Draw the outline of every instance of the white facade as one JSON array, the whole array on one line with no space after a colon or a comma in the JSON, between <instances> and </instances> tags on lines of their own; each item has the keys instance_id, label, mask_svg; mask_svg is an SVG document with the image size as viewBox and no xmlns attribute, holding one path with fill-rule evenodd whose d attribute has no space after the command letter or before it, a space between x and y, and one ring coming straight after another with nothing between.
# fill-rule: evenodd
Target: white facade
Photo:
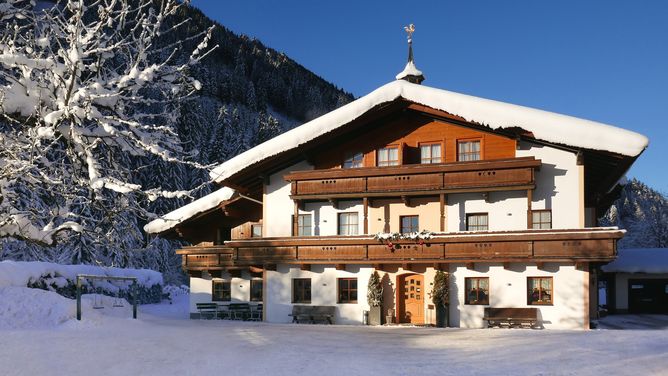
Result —
<instances>
[{"instance_id":1,"label":"white facade","mask_svg":"<svg viewBox=\"0 0 668 376\"><path fill-rule=\"evenodd\" d=\"M588 325L586 293L588 286L589 272L578 270L572 265L546 264L540 269L533 265L513 263L506 270L503 265L487 264L477 264L473 270L467 269L465 265L452 264L449 268L450 276L450 301L449 320L450 326L468 328L482 328L487 325L483 319L484 307L538 307L540 323L547 329L581 329ZM311 278L311 305L336 306L335 324L363 324L363 312L370 309L366 299L368 280L374 269L369 265L348 265L345 270L336 270L335 265L312 265L312 270L305 271L294 265L279 264L276 271L267 271L264 295L265 321L276 323L289 323L293 319L288 315L293 311L292 280L296 278ZM552 277L553 289L553 305L527 305L527 277ZM489 305L465 305L464 280L468 277L489 277ZM196 303L211 302L212 278L191 278L190 312L197 314ZM424 276L424 324L435 324L435 316L430 297L435 270L429 267L418 273ZM358 303L338 303L337 298L337 278L357 278ZM396 272L380 272L381 279L385 274L384 315L387 307L394 307L397 276L416 273L398 268ZM242 275L242 279L222 276L224 280L231 280L232 303L248 301L250 296L250 275ZM618 306L624 303L619 295Z\"/></svg>"}]
</instances>

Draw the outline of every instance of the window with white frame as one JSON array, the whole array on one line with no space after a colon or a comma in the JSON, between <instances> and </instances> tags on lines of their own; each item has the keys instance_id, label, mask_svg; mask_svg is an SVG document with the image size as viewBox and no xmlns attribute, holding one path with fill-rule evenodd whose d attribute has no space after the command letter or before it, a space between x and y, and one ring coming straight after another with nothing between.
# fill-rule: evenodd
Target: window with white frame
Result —
<instances>
[{"instance_id":1,"label":"window with white frame","mask_svg":"<svg viewBox=\"0 0 668 376\"><path fill-rule=\"evenodd\" d=\"M381 167L386 166L395 166L399 165L399 150L398 146L390 146L382 148L377 150L377 166Z\"/></svg>"},{"instance_id":2,"label":"window with white frame","mask_svg":"<svg viewBox=\"0 0 668 376\"><path fill-rule=\"evenodd\" d=\"M421 144L420 146L421 164L428 164L441 163L442 160L441 155L441 143L432 143L430 144Z\"/></svg>"},{"instance_id":3,"label":"window with white frame","mask_svg":"<svg viewBox=\"0 0 668 376\"><path fill-rule=\"evenodd\" d=\"M481 144L480 140L466 140L464 141L458 141L458 150L457 148L458 161L476 161L481 159Z\"/></svg>"},{"instance_id":4,"label":"window with white frame","mask_svg":"<svg viewBox=\"0 0 668 376\"><path fill-rule=\"evenodd\" d=\"M338 213L338 235L358 235L358 224L359 226L358 217L358 213L355 212L351 213Z\"/></svg>"}]
</instances>

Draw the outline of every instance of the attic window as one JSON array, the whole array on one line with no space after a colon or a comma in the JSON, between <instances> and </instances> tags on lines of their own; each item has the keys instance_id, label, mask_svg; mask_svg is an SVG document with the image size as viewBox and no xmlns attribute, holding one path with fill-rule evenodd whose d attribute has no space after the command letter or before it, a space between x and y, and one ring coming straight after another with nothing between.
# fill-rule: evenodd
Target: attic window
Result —
<instances>
[{"instance_id":1,"label":"attic window","mask_svg":"<svg viewBox=\"0 0 668 376\"><path fill-rule=\"evenodd\" d=\"M390 146L378 149L377 154L377 166L381 167L386 166L395 166L399 165L399 153L398 146Z\"/></svg>"},{"instance_id":2,"label":"attic window","mask_svg":"<svg viewBox=\"0 0 668 376\"><path fill-rule=\"evenodd\" d=\"M481 159L481 144L480 140L467 140L465 141L458 141L458 161L476 161Z\"/></svg>"},{"instance_id":3,"label":"attic window","mask_svg":"<svg viewBox=\"0 0 668 376\"><path fill-rule=\"evenodd\" d=\"M349 153L345 153L344 158L343 168L359 168L363 166L363 153L359 152L347 152Z\"/></svg>"}]
</instances>

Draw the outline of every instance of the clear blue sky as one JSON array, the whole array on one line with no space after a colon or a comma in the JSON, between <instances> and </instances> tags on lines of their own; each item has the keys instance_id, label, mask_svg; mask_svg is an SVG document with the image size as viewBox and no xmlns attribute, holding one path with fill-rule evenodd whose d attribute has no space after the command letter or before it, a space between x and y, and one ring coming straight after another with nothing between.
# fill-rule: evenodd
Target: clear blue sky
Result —
<instances>
[{"instance_id":1,"label":"clear blue sky","mask_svg":"<svg viewBox=\"0 0 668 376\"><path fill-rule=\"evenodd\" d=\"M665 193L668 192L668 173L664 169L668 160L668 1L601 0L597 1L566 0L558 1L410 1L252 1L194 0L193 5L234 32L259 39L266 45L284 53L318 75L359 97L392 80L405 66L407 50L404 25L415 23L414 46L416 64L426 75L425 85L556 112L601 122L640 132L650 138L650 145L628 174Z\"/></svg>"}]
</instances>

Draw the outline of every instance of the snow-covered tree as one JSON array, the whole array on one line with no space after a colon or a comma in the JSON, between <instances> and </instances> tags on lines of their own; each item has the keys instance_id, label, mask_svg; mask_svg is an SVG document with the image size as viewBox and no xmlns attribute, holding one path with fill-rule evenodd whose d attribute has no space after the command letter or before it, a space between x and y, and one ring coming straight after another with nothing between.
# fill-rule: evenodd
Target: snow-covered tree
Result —
<instances>
[{"instance_id":1,"label":"snow-covered tree","mask_svg":"<svg viewBox=\"0 0 668 376\"><path fill-rule=\"evenodd\" d=\"M190 95L202 86L190 76L190 69L212 50L208 46L212 28L188 37L199 43L190 53L181 52L182 40L171 42L167 36L187 23L187 19L171 20L185 4L174 0L81 0L57 1L52 8L36 9L34 1L8 0L0 8L0 237L11 237L46 244L54 243L57 234L64 230L95 234L91 239L114 239L129 228L136 228L136 216L151 216L144 210L146 202L157 198L188 195L187 191L166 191L157 186L141 186L139 177L147 170L140 167L128 169L130 157L201 167L184 150L175 129L179 108ZM95 249L95 244L87 244L86 249ZM114 226L101 226L105 220Z\"/></svg>"},{"instance_id":2,"label":"snow-covered tree","mask_svg":"<svg viewBox=\"0 0 668 376\"><path fill-rule=\"evenodd\" d=\"M368 282L367 301L370 307L380 307L382 304L383 293L383 289L380 277L378 272L374 271L371 275Z\"/></svg>"}]
</instances>

